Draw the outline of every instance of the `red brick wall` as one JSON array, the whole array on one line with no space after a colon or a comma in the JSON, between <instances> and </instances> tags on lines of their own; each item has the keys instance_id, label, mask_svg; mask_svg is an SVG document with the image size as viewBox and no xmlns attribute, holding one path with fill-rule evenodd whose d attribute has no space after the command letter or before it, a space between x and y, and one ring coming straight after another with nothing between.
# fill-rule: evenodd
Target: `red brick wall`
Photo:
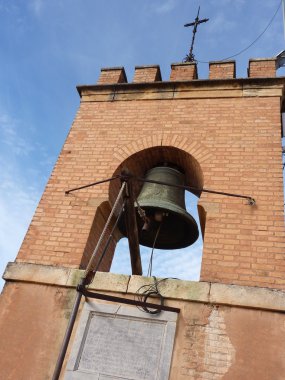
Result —
<instances>
[{"instance_id":1,"label":"red brick wall","mask_svg":"<svg viewBox=\"0 0 285 380\"><path fill-rule=\"evenodd\" d=\"M127 82L125 71L123 67L116 67L112 68L102 68L101 71L100 76L98 80L98 84L106 84L119 83L123 83Z\"/></svg>"},{"instance_id":2,"label":"red brick wall","mask_svg":"<svg viewBox=\"0 0 285 380\"><path fill-rule=\"evenodd\" d=\"M155 65L153 66L138 66L135 68L135 72L133 80L133 82L137 83L140 82L146 82L161 81L161 75L159 66Z\"/></svg>"},{"instance_id":3,"label":"red brick wall","mask_svg":"<svg viewBox=\"0 0 285 380\"><path fill-rule=\"evenodd\" d=\"M198 78L197 66L196 63L179 63L177 64L173 64L171 65L171 69L170 80L176 81L189 80L193 80Z\"/></svg>"},{"instance_id":4,"label":"red brick wall","mask_svg":"<svg viewBox=\"0 0 285 380\"><path fill-rule=\"evenodd\" d=\"M276 59L274 58L272 59L253 59L249 61L249 65L248 72L249 77L275 77L276 75Z\"/></svg>"},{"instance_id":5,"label":"red brick wall","mask_svg":"<svg viewBox=\"0 0 285 380\"><path fill-rule=\"evenodd\" d=\"M235 61L222 61L218 62L211 62L209 66L209 79L220 79L235 78L236 74Z\"/></svg>"},{"instance_id":6,"label":"red brick wall","mask_svg":"<svg viewBox=\"0 0 285 380\"><path fill-rule=\"evenodd\" d=\"M215 190L253 196L256 200L256 206L249 206L245 200L203 193L199 204L205 209L206 217L205 236L201 280L278 288L284 288L285 282L283 189L280 132L280 91L274 95L270 83L270 96L266 96L266 91L257 96L254 82L225 81L222 88L213 86L210 80L197 85L189 81L190 91L185 99L185 83L174 90L164 87L163 83L154 84L149 89L136 84L125 85L120 94L107 94L105 98L95 89L90 87L86 96L82 88L83 99L71 130L61 153L19 253L17 260L77 267L85 262L96 242L92 232L97 225L96 233L99 237L107 215L94 221L97 207L109 199L109 185L105 184L66 195L65 190L112 176L122 162L132 155L149 148L158 149L158 154L171 155L173 147L180 150L178 156L187 171L190 183L192 173L199 177L192 179L194 183ZM152 156L146 151L139 154L137 168L153 164ZM108 270L113 252L111 249L109 258L101 269ZM119 188L119 180L111 193L113 199L115 190ZM266 88L268 82L262 82L259 86ZM203 182L199 176L199 169L202 173ZM160 149L164 147L164 154Z\"/></svg>"}]
</instances>

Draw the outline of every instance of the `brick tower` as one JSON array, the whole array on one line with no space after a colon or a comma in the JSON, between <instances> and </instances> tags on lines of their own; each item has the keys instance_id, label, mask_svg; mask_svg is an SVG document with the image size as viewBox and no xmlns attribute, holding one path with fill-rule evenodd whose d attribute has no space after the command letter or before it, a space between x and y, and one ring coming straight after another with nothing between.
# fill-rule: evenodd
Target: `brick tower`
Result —
<instances>
[{"instance_id":1,"label":"brick tower","mask_svg":"<svg viewBox=\"0 0 285 380\"><path fill-rule=\"evenodd\" d=\"M1 379L51 379L76 292L75 288L100 236L120 187L120 180L65 195L66 190L119 174L125 166L139 177L162 161L174 162L185 171L187 186L253 196L256 205L249 205L246 199L201 192L198 206L204 243L200 282L165 280L160 289L167 305L180 308L171 350L166 355L168 373L152 379L175 379L282 380L285 372L285 318L285 246L281 136L281 115L285 82L283 77L276 77L276 59L254 59L249 61L248 78L235 78L235 61L210 62L208 80L199 80L195 63L173 64L169 81L162 81L159 66L136 66L133 81L128 84L124 68L103 68L97 85L78 86L81 103L73 124L35 214L15 262L8 265L4 275L6 283L1 299L0 319ZM100 269L90 287L106 294L119 294L126 298L132 298L137 289L152 280L139 276L124 276L109 273L116 244L122 235L116 231ZM90 367L87 375L67 373L77 338L73 334L62 372L62 378L83 379L132 379L131 375L101 373L93 377ZM74 332L81 330L76 324Z\"/></svg>"}]
</instances>

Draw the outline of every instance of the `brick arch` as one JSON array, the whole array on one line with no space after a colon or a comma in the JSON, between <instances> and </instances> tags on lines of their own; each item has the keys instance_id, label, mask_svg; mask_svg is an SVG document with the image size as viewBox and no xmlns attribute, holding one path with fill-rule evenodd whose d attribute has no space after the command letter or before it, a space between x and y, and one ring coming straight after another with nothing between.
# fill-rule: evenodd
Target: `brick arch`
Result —
<instances>
[{"instance_id":1,"label":"brick arch","mask_svg":"<svg viewBox=\"0 0 285 380\"><path fill-rule=\"evenodd\" d=\"M174 134L156 134L149 136L145 137L138 140L133 140L122 146L115 148L113 156L115 160L114 164L115 168L119 166L121 162L125 161L129 157L136 153L145 149L160 146L165 146L177 148L183 150L188 153L192 155L198 161L201 166L203 171L203 164L210 156L210 152L208 148L204 145L192 139L182 135Z\"/></svg>"},{"instance_id":2,"label":"brick arch","mask_svg":"<svg viewBox=\"0 0 285 380\"><path fill-rule=\"evenodd\" d=\"M170 162L178 165L185 171L186 179L186 185L198 188L203 188L204 181L203 170L203 164L209 157L209 152L207 148L196 142L186 137L170 134L158 134L152 136L146 137L142 139L129 142L127 145L121 146L115 149L114 154L115 162L113 174L119 174L124 168L128 168L132 173L138 176L144 176L145 172L151 168L162 162ZM109 198L112 204L115 196L118 192L118 181L110 183L109 194ZM138 193L142 184L137 184L134 190ZM200 193L195 194L200 196Z\"/></svg>"}]
</instances>

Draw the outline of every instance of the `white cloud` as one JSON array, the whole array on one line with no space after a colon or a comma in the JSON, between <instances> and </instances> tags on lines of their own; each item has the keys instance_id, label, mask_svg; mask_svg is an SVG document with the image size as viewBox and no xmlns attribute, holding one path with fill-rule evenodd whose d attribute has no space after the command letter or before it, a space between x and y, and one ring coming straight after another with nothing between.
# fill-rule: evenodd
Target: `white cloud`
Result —
<instances>
[{"instance_id":1,"label":"white cloud","mask_svg":"<svg viewBox=\"0 0 285 380\"><path fill-rule=\"evenodd\" d=\"M162 277L175 277L181 279L198 281L200 276L201 261L202 255L202 245L198 245L192 246L180 250L164 251L159 251L155 252L153 263L153 274Z\"/></svg>"},{"instance_id":2,"label":"white cloud","mask_svg":"<svg viewBox=\"0 0 285 380\"><path fill-rule=\"evenodd\" d=\"M153 4L152 4L150 9L151 11L159 14L171 12L176 6L177 5L177 1L175 0L160 0Z\"/></svg>"},{"instance_id":3,"label":"white cloud","mask_svg":"<svg viewBox=\"0 0 285 380\"><path fill-rule=\"evenodd\" d=\"M0 261L0 274L2 274L6 266L8 261L14 261L29 224L40 196L40 193L37 189L27 185L25 180L17 175L13 175L19 170L13 165L1 165L2 169L0 177ZM0 281L0 290L4 282Z\"/></svg>"},{"instance_id":4,"label":"white cloud","mask_svg":"<svg viewBox=\"0 0 285 380\"><path fill-rule=\"evenodd\" d=\"M221 12L218 12L214 18L213 16L207 26L209 34L215 34L216 37L216 35L224 33L234 29L237 25L237 23L227 18L225 14Z\"/></svg>"},{"instance_id":5,"label":"white cloud","mask_svg":"<svg viewBox=\"0 0 285 380\"><path fill-rule=\"evenodd\" d=\"M30 5L30 6L32 10L37 16L41 14L44 4L44 1L42 0L31 0Z\"/></svg>"},{"instance_id":6,"label":"white cloud","mask_svg":"<svg viewBox=\"0 0 285 380\"><path fill-rule=\"evenodd\" d=\"M172 277L187 280L199 281L200 272L202 255L202 244L200 239L194 245L180 250L155 250L153 258L153 268L152 275L159 277ZM112 266L111 272L116 273L131 274L130 257L127 239L122 239L118 244ZM141 256L144 275L147 275L148 268L151 251L151 248L141 247Z\"/></svg>"},{"instance_id":7,"label":"white cloud","mask_svg":"<svg viewBox=\"0 0 285 380\"><path fill-rule=\"evenodd\" d=\"M10 154L21 155L28 155L34 149L32 145L28 140L21 137L19 133L20 124L18 120L11 117L5 113L0 115L0 129L1 143L5 146L10 150Z\"/></svg>"},{"instance_id":8,"label":"white cloud","mask_svg":"<svg viewBox=\"0 0 285 380\"><path fill-rule=\"evenodd\" d=\"M33 181L29 175L30 173L28 168L23 169L21 166L23 157L27 157L35 150L29 141L22 137L20 132L23 125L14 118L3 112L0 115L0 139L1 143L0 160L0 165L1 169L0 174L0 274L2 274L8 261L13 261L18 251L40 196L40 189L33 185ZM0 289L4 282L0 281Z\"/></svg>"},{"instance_id":9,"label":"white cloud","mask_svg":"<svg viewBox=\"0 0 285 380\"><path fill-rule=\"evenodd\" d=\"M216 8L218 5L220 8L224 8L226 6L231 5L233 9L234 7L235 9L236 10L241 10L246 3L246 0L219 0L218 2L215 0L211 0L210 3L212 5Z\"/></svg>"}]
</instances>

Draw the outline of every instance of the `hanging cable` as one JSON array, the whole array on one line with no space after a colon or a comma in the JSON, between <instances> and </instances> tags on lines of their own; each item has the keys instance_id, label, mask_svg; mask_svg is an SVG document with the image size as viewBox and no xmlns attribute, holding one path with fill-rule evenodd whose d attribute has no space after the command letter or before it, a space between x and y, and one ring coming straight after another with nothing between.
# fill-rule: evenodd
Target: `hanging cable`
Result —
<instances>
[{"instance_id":1,"label":"hanging cable","mask_svg":"<svg viewBox=\"0 0 285 380\"><path fill-rule=\"evenodd\" d=\"M158 297L160 301L160 305L163 306L164 304L164 298L161 294L158 289L158 282L155 276L153 276L154 282L154 284L149 285L145 285L139 288L136 294L137 297L140 302L147 303L148 297L153 296ZM161 222L158 227L156 233L153 244L150 257L147 275L147 277L151 277L152 273L152 270L153 256L156 243L161 228L162 222ZM143 307L137 307L141 310L150 314L158 314L162 311L158 309L150 309L146 306L141 306ZM145 288L145 290L141 293L140 291Z\"/></svg>"},{"instance_id":2,"label":"hanging cable","mask_svg":"<svg viewBox=\"0 0 285 380\"><path fill-rule=\"evenodd\" d=\"M149 263L147 275L149 277L151 277L152 273L152 268L153 256L156 243L161 227L161 224L163 223L160 223L155 236L154 242L153 244L151 253Z\"/></svg>"},{"instance_id":3,"label":"hanging cable","mask_svg":"<svg viewBox=\"0 0 285 380\"><path fill-rule=\"evenodd\" d=\"M171 279L180 280L176 278L165 278L158 280L154 275L153 278L154 282L151 284L147 284L140 287L136 292L134 299L136 299L140 302L146 304L147 304L147 301L150 296L154 297L159 298L160 302L160 305L163 306L164 304L165 299L162 295L159 290L159 285L163 282L169 279ZM138 309L144 312L151 314L158 314L162 311L158 309L151 309L145 305L143 306L137 306Z\"/></svg>"},{"instance_id":4,"label":"hanging cable","mask_svg":"<svg viewBox=\"0 0 285 380\"><path fill-rule=\"evenodd\" d=\"M150 284L144 285L138 289L135 295L135 299L136 297L140 302L147 303L148 298L151 296L158 298L159 298L160 304L162 307L164 304L164 298L161 294L158 289L158 285L162 280L158 282L155 276L153 276L154 283ZM158 309L149 309L148 307L144 306L137 306L138 309L147 313L152 314L158 314L162 311Z\"/></svg>"},{"instance_id":5,"label":"hanging cable","mask_svg":"<svg viewBox=\"0 0 285 380\"><path fill-rule=\"evenodd\" d=\"M261 38L271 25L273 22L282 4L282 0L281 0L274 14L265 28L253 41L252 43L251 43L246 47L235 54L219 60L217 61L225 61L235 57L243 53L249 49L251 47ZM194 60L197 61L195 62L208 64L212 61L204 61L196 59Z\"/></svg>"}]
</instances>

